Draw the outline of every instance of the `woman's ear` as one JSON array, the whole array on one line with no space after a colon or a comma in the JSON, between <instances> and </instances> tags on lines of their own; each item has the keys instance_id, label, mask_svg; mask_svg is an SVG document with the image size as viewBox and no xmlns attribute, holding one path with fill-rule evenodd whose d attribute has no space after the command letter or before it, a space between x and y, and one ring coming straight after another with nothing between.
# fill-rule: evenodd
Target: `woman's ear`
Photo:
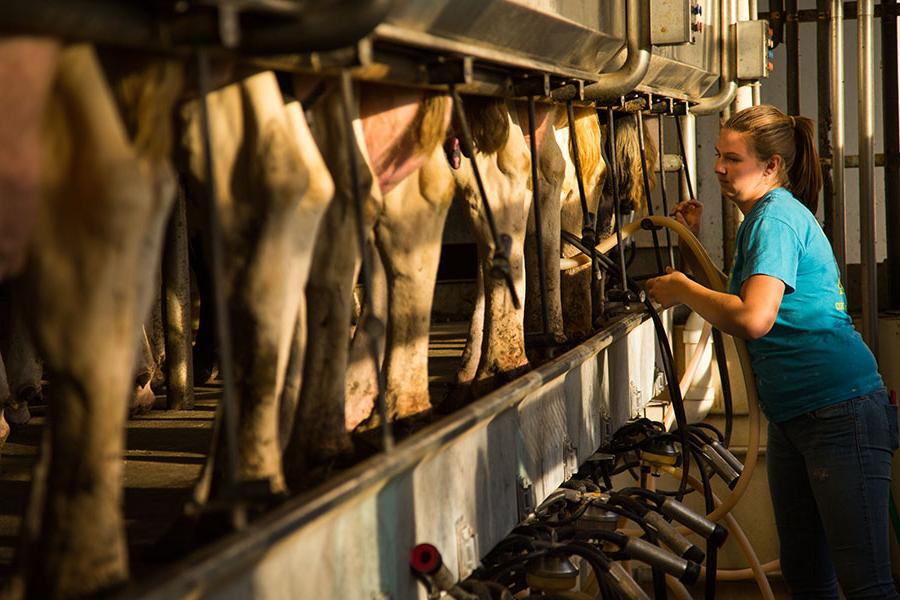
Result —
<instances>
[{"instance_id":1,"label":"woman's ear","mask_svg":"<svg viewBox=\"0 0 900 600\"><path fill-rule=\"evenodd\" d=\"M783 157L777 154L773 154L766 163L765 172L766 175L777 175L780 171L783 164Z\"/></svg>"}]
</instances>

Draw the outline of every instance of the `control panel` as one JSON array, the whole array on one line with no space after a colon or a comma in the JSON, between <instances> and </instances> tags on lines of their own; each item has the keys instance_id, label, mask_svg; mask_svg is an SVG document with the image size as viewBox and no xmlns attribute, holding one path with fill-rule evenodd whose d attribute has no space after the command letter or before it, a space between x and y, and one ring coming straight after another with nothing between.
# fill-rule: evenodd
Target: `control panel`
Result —
<instances>
[{"instance_id":1,"label":"control panel","mask_svg":"<svg viewBox=\"0 0 900 600\"><path fill-rule=\"evenodd\" d=\"M703 17L703 5L701 0L651 0L650 7L650 32L651 44L659 46L672 45L678 45L695 42L695 34L702 32L704 26Z\"/></svg>"},{"instance_id":2,"label":"control panel","mask_svg":"<svg viewBox=\"0 0 900 600\"><path fill-rule=\"evenodd\" d=\"M756 80L768 77L768 75L774 68L774 52L773 31L766 20L749 20L736 23L735 39L736 49L736 75L738 80Z\"/></svg>"}]
</instances>

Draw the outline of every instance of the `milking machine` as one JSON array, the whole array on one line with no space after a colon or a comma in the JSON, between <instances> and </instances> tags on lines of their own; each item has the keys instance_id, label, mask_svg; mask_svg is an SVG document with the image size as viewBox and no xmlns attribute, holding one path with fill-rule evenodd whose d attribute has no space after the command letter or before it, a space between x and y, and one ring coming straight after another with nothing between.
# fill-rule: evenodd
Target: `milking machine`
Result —
<instances>
[{"instance_id":1,"label":"milking machine","mask_svg":"<svg viewBox=\"0 0 900 600\"><path fill-rule=\"evenodd\" d=\"M672 492L651 489L645 474L658 476L661 468L684 464L679 437L663 430L660 424L642 418L626 424L559 489L549 495L535 510L485 556L479 568L463 581L456 581L440 560L438 549L425 543L414 548L409 562L413 571L429 588L433 599L445 592L452 598L494 599L511 597L526 598L650 598L646 590L634 580L628 561L638 561L650 567L653 598L666 598L666 575L688 586L698 581L704 561L708 573L715 573L716 553L728 537L727 529L681 503ZM639 466L641 487L612 488L611 478ZM710 464L698 460L707 512L711 512L712 494L709 484ZM705 551L684 536L687 532L706 540ZM715 598L715 576L707 577L707 598ZM622 526L629 521L638 526L632 533ZM694 429L692 435L704 437Z\"/></svg>"},{"instance_id":2,"label":"milking machine","mask_svg":"<svg viewBox=\"0 0 900 600\"><path fill-rule=\"evenodd\" d=\"M689 585L697 581L703 564L706 569L705 598L716 598L717 552L728 536L728 530L718 523L744 492L755 463L758 444L758 409L751 398L751 437L746 466L726 448L731 429L730 390L726 390L729 416L725 433L706 423L687 424L669 345L659 314L627 273L622 251L615 262L603 253L615 244L619 246L638 229L675 231L698 260L708 281L719 288L724 280L687 229L671 219L652 215L623 227L616 173L613 108L607 108L608 130L616 235L595 247L590 235L561 231L562 239L591 258L592 280L607 276L618 280L607 300L642 300L653 321L678 427L670 432L660 423L641 418L627 423L579 469L575 476L546 498L535 510L485 556L478 568L466 579L457 583L446 573L436 579L421 562L411 561L412 570L429 585L433 599L443 591L456 598L571 598L649 598L647 591L635 581L626 561L637 560L651 567L650 588L655 598L667 598L667 576ZM632 114L642 135L642 109L655 106L659 118L675 112L675 102L653 103L652 97ZM717 502L710 483L713 476L720 476L732 494L723 502ZM695 512L680 501L693 490L701 494L706 515ZM681 479L676 490L656 489L655 479L665 472ZM720 333L715 342L723 386L730 386ZM594 221L586 206L581 170L575 162L585 224L593 227ZM644 142L640 142L644 190L651 203ZM638 485L615 489L612 479L629 472ZM573 152L577 157L578 142L571 110L568 106ZM657 267L662 270L662 253L658 237L653 236ZM744 346L736 343L746 374L749 364ZM705 540L705 550L684 536L697 535ZM673 260L671 238L667 237L670 266ZM689 174L685 173L690 197L694 194ZM692 463L700 479L690 477ZM679 140L683 155L683 139L678 126Z\"/></svg>"}]
</instances>

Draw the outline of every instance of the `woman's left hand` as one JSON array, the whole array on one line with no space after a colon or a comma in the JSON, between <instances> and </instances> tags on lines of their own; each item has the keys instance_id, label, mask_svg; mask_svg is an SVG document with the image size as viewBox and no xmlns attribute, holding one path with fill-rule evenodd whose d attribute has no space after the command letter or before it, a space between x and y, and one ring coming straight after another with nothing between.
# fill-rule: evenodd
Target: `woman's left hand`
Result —
<instances>
[{"instance_id":1,"label":"woman's left hand","mask_svg":"<svg viewBox=\"0 0 900 600\"><path fill-rule=\"evenodd\" d=\"M645 284L645 288L650 298L661 305L664 309L683 302L683 294L690 280L682 273L667 266L665 275L648 280Z\"/></svg>"}]
</instances>

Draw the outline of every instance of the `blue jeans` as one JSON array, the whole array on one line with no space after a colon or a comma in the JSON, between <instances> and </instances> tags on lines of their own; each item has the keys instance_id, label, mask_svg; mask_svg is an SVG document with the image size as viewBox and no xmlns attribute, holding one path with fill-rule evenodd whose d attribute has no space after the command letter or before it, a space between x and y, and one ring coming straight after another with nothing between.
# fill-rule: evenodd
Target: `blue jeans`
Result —
<instances>
[{"instance_id":1,"label":"blue jeans","mask_svg":"<svg viewBox=\"0 0 900 600\"><path fill-rule=\"evenodd\" d=\"M888 511L892 453L898 446L897 406L891 405L885 389L819 409L781 423L768 423L767 470L779 539L782 571L793 599L839 600L838 583L848 600L867 599L889 600L899 598L891 578L890 565Z\"/></svg>"}]
</instances>

